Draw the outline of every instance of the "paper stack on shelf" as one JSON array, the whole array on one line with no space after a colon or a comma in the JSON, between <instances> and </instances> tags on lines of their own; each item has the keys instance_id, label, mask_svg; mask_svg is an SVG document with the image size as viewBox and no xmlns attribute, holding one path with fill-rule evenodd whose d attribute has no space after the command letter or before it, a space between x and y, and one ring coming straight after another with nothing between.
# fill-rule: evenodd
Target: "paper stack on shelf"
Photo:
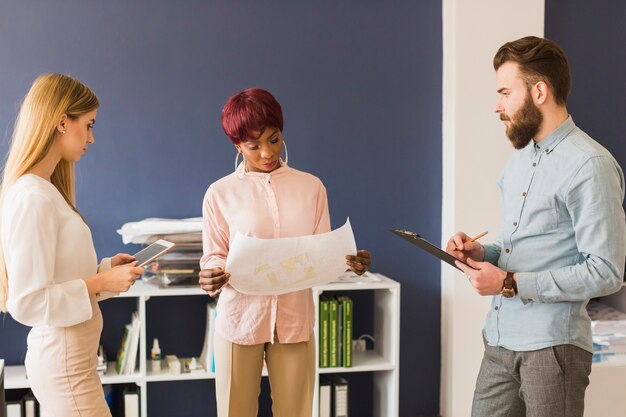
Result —
<instances>
[{"instance_id":1,"label":"paper stack on shelf","mask_svg":"<svg viewBox=\"0 0 626 417\"><path fill-rule=\"evenodd\" d=\"M198 274L200 271L199 262L202 255L201 243L198 243L198 247L193 249L188 247L179 248L178 244L169 252L158 259L146 267L146 272L143 279L161 286L180 285L198 286Z\"/></svg>"},{"instance_id":2,"label":"paper stack on shelf","mask_svg":"<svg viewBox=\"0 0 626 417\"><path fill-rule=\"evenodd\" d=\"M125 223L117 232L121 235L124 243L149 244L159 239L165 239L178 244L201 242L202 220L201 216L196 218L176 219L154 218L149 218L136 222Z\"/></svg>"},{"instance_id":3,"label":"paper stack on shelf","mask_svg":"<svg viewBox=\"0 0 626 417\"><path fill-rule=\"evenodd\" d=\"M626 360L626 313L620 311L596 300L591 300L587 307L588 312L591 319L592 334L594 354L593 355L593 362L621 361Z\"/></svg>"},{"instance_id":4,"label":"paper stack on shelf","mask_svg":"<svg viewBox=\"0 0 626 417\"><path fill-rule=\"evenodd\" d=\"M125 223L118 232L122 237L124 243L149 244L159 239L164 239L176 244L168 253L162 256L152 263L146 266L146 272L143 278L146 281L162 287L173 285L198 286L199 261L202 255L202 218L175 219L149 218L136 222Z\"/></svg>"}]
</instances>

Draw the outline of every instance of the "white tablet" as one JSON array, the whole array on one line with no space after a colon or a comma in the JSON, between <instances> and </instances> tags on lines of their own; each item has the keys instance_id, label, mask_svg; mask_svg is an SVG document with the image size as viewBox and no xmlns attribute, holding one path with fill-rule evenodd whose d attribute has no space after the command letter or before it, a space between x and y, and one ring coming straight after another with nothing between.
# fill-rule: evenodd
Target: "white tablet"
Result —
<instances>
[{"instance_id":1,"label":"white tablet","mask_svg":"<svg viewBox=\"0 0 626 417\"><path fill-rule=\"evenodd\" d=\"M143 267L150 262L161 256L170 250L175 244L166 240L160 239L133 255L135 256L137 262L137 266Z\"/></svg>"}]
</instances>

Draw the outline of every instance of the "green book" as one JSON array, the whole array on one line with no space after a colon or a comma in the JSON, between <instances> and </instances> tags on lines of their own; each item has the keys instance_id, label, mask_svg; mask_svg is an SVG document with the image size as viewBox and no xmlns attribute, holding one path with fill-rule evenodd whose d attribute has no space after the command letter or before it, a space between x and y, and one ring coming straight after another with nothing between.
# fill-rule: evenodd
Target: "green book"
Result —
<instances>
[{"instance_id":1,"label":"green book","mask_svg":"<svg viewBox=\"0 0 626 417\"><path fill-rule=\"evenodd\" d=\"M343 363L343 304L340 296L338 296L337 299L338 304L337 311L338 309L337 318L337 366L341 367Z\"/></svg>"},{"instance_id":2,"label":"green book","mask_svg":"<svg viewBox=\"0 0 626 417\"><path fill-rule=\"evenodd\" d=\"M329 367L329 301L325 296L320 296L319 305L319 328L318 332L319 342L319 367L324 368Z\"/></svg>"},{"instance_id":3,"label":"green book","mask_svg":"<svg viewBox=\"0 0 626 417\"><path fill-rule=\"evenodd\" d=\"M124 332L120 347L116 359L116 365L115 367L117 374L121 374L122 370L122 366L125 359L127 353L130 340L131 326L130 324L126 324L124 328Z\"/></svg>"},{"instance_id":4,"label":"green book","mask_svg":"<svg viewBox=\"0 0 626 417\"><path fill-rule=\"evenodd\" d=\"M329 367L338 367L338 350L337 352L338 344L338 304L337 299L333 297L329 302L330 317L329 340L329 354L330 360Z\"/></svg>"},{"instance_id":5,"label":"green book","mask_svg":"<svg viewBox=\"0 0 626 417\"><path fill-rule=\"evenodd\" d=\"M352 367L352 349L353 327L353 302L348 296L338 297L343 306L342 326L343 330L342 339L342 356L343 360L342 365L344 367Z\"/></svg>"}]
</instances>

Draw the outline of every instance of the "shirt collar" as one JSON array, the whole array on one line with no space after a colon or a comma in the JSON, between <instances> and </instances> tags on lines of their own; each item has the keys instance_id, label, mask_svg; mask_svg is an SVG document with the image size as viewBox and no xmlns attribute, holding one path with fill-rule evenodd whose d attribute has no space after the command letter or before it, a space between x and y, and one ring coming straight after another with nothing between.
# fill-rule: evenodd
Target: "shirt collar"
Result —
<instances>
[{"instance_id":1,"label":"shirt collar","mask_svg":"<svg viewBox=\"0 0 626 417\"><path fill-rule=\"evenodd\" d=\"M243 161L236 167L235 173L238 178L245 178L243 177L266 179L270 179L281 175L286 172L290 169L288 165L281 159L280 160L281 166L273 171L268 173L260 172L245 172L245 162Z\"/></svg>"},{"instance_id":2,"label":"shirt collar","mask_svg":"<svg viewBox=\"0 0 626 417\"><path fill-rule=\"evenodd\" d=\"M548 154L552 152L570 133L576 127L570 115L564 122L546 137L538 143L532 141L535 151L542 152Z\"/></svg>"}]
</instances>

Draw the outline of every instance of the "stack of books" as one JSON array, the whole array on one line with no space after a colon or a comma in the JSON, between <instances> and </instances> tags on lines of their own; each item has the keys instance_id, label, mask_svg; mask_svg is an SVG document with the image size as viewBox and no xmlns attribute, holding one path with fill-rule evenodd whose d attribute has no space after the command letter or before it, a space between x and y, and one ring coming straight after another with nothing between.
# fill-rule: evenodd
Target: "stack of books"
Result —
<instances>
[{"instance_id":1,"label":"stack of books","mask_svg":"<svg viewBox=\"0 0 626 417\"><path fill-rule=\"evenodd\" d=\"M597 300L591 300L587 306L587 310L592 321L593 357L593 362L626 361L626 314Z\"/></svg>"},{"instance_id":2,"label":"stack of books","mask_svg":"<svg viewBox=\"0 0 626 417\"><path fill-rule=\"evenodd\" d=\"M353 302L348 296L328 296L324 294L320 296L319 305L319 327L318 331L319 337L319 368L336 367L352 367L352 361L353 312Z\"/></svg>"},{"instance_id":3,"label":"stack of books","mask_svg":"<svg viewBox=\"0 0 626 417\"><path fill-rule=\"evenodd\" d=\"M187 286L194 286L198 285L199 262L202 255L202 218L174 219L148 218L143 220L124 224L118 231L122 238L124 243L149 244L161 239L175 243L174 247L167 253L148 265L143 280L157 285L161 287L167 287L172 285Z\"/></svg>"}]
</instances>

